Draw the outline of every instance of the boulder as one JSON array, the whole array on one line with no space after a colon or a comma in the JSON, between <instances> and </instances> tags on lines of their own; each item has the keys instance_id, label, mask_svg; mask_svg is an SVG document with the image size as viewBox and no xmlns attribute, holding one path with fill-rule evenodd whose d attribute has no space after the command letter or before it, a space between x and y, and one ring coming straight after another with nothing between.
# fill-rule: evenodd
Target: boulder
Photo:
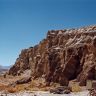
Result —
<instances>
[{"instance_id":1,"label":"boulder","mask_svg":"<svg viewBox=\"0 0 96 96\"><path fill-rule=\"evenodd\" d=\"M57 94L68 94L72 91L71 90L69 87L65 86L61 86L54 89L52 89L51 88L50 93Z\"/></svg>"},{"instance_id":2,"label":"boulder","mask_svg":"<svg viewBox=\"0 0 96 96\"><path fill-rule=\"evenodd\" d=\"M15 83L18 84L22 84L29 83L31 81L31 77L25 77L21 79L16 81Z\"/></svg>"}]
</instances>

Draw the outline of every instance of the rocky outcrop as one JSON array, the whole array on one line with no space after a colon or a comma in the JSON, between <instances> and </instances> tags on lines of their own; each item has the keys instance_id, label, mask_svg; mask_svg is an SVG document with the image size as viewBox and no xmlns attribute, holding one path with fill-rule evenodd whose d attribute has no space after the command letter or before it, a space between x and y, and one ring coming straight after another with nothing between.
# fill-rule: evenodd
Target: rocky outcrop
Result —
<instances>
[{"instance_id":1,"label":"rocky outcrop","mask_svg":"<svg viewBox=\"0 0 96 96\"><path fill-rule=\"evenodd\" d=\"M25 70L28 69L32 70L31 71L32 78L44 77L46 80L47 84L50 84L50 82L56 82L61 84L62 85L68 85L68 83L70 80L77 79L80 83L80 85L85 85L87 79L96 79L96 26L87 26L89 27L85 27L76 29L56 30L54 30L48 31L46 39L43 40L37 45L28 49L25 49L21 51L21 53L15 63L13 67L9 70L9 74L15 75L19 74Z\"/></svg>"},{"instance_id":2,"label":"rocky outcrop","mask_svg":"<svg viewBox=\"0 0 96 96\"><path fill-rule=\"evenodd\" d=\"M19 80L18 80L14 83L18 84L22 84L29 83L31 81L31 77L27 77L23 78Z\"/></svg>"},{"instance_id":3,"label":"rocky outcrop","mask_svg":"<svg viewBox=\"0 0 96 96\"><path fill-rule=\"evenodd\" d=\"M29 63L29 59L27 49L23 49L25 50L22 50L20 56L19 54L19 59L18 57L15 63L15 65L13 65L10 69L9 73L13 75L17 75L18 73L18 75L24 71L25 70L30 68Z\"/></svg>"}]
</instances>

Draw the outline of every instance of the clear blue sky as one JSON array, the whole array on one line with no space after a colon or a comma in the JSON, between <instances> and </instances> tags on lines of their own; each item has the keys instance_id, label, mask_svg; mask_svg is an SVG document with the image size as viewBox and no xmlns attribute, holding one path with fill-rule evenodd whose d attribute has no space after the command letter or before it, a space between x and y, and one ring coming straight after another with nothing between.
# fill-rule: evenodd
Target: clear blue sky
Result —
<instances>
[{"instance_id":1,"label":"clear blue sky","mask_svg":"<svg viewBox=\"0 0 96 96\"><path fill-rule=\"evenodd\" d=\"M39 41L46 37L46 34L48 30L55 29L61 29L75 27L79 27L83 26L92 25L96 24L96 0L0 0L0 64L3 65L9 65L14 64L15 61L19 54L21 50L22 49L27 48L36 44L38 44Z\"/></svg>"}]
</instances>

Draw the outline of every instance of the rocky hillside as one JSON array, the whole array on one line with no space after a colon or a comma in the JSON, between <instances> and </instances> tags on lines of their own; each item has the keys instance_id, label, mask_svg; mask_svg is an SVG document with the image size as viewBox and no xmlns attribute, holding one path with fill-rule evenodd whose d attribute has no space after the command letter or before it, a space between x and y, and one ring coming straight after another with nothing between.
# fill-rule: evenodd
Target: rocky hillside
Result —
<instances>
[{"instance_id":1,"label":"rocky hillside","mask_svg":"<svg viewBox=\"0 0 96 96\"><path fill-rule=\"evenodd\" d=\"M33 79L40 77L46 78L45 79L48 85L51 82L56 82L61 84L62 85L68 85L68 82L71 80L78 79L76 80L80 82L80 85L85 85L87 79L96 79L96 26L89 26L87 27L86 27L75 29L54 30L48 31L46 39L44 39L37 45L33 47L31 47L27 49L22 50L14 65L10 68L9 73L11 75L19 75L25 70L31 70L31 75Z\"/></svg>"}]
</instances>

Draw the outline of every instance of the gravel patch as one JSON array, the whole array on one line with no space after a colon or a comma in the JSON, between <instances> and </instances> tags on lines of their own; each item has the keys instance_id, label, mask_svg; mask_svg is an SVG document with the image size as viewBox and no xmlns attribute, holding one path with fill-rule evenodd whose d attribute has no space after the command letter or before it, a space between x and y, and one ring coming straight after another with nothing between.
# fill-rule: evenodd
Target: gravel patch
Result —
<instances>
[{"instance_id":1,"label":"gravel patch","mask_svg":"<svg viewBox=\"0 0 96 96\"><path fill-rule=\"evenodd\" d=\"M0 96L89 96L89 92L87 91L79 92L68 94L51 94L48 92L39 91L35 91L29 92L31 91L23 91L25 92L13 93L8 93L0 92Z\"/></svg>"}]
</instances>

